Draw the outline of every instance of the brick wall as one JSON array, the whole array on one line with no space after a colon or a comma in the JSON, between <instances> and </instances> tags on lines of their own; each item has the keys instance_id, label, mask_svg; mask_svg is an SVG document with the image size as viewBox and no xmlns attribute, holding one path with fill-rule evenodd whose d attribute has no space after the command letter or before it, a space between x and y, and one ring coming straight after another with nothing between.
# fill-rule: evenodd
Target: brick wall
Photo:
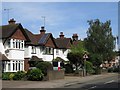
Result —
<instances>
[{"instance_id":1,"label":"brick wall","mask_svg":"<svg viewBox=\"0 0 120 90\"><path fill-rule=\"evenodd\" d=\"M24 70L27 71L29 70L29 62L28 64L29 59L27 58L25 58L24 63Z\"/></svg>"}]
</instances>

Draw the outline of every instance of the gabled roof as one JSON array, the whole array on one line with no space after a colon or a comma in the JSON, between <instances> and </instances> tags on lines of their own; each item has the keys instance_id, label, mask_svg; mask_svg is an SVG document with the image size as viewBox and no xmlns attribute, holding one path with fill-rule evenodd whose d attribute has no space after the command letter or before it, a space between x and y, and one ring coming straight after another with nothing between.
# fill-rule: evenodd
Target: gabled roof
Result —
<instances>
[{"instance_id":1,"label":"gabled roof","mask_svg":"<svg viewBox=\"0 0 120 90\"><path fill-rule=\"evenodd\" d=\"M57 46L57 48L65 49L69 49L71 46L71 38L56 38L58 39L54 39Z\"/></svg>"},{"instance_id":2,"label":"gabled roof","mask_svg":"<svg viewBox=\"0 0 120 90\"><path fill-rule=\"evenodd\" d=\"M41 39L40 37L38 43L41 45L45 45L46 44L48 40L52 35L51 33L47 33L43 35L42 34Z\"/></svg>"},{"instance_id":3,"label":"gabled roof","mask_svg":"<svg viewBox=\"0 0 120 90\"><path fill-rule=\"evenodd\" d=\"M28 30L26 28L25 31L30 39L32 41L25 44L38 45L46 45L47 42L50 37L52 39L54 44L55 44L52 34L51 33L39 34L34 34ZM55 45L55 46L56 46L57 45Z\"/></svg>"},{"instance_id":4,"label":"gabled roof","mask_svg":"<svg viewBox=\"0 0 120 90\"><path fill-rule=\"evenodd\" d=\"M31 41L30 40L24 30L21 24L19 23L15 24L12 24L0 26L0 32L2 32L2 37L0 37L0 38L5 39L9 38L10 37L15 33L18 28L20 28L20 29L24 35L26 37L27 41Z\"/></svg>"}]
</instances>

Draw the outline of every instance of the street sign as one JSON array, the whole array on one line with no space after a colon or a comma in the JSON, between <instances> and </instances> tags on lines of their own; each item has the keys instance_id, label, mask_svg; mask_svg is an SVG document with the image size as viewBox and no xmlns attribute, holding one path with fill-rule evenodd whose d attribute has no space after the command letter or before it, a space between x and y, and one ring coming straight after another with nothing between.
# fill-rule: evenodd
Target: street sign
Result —
<instances>
[{"instance_id":1,"label":"street sign","mask_svg":"<svg viewBox=\"0 0 120 90\"><path fill-rule=\"evenodd\" d=\"M86 59L88 58L87 54L84 54L83 58Z\"/></svg>"}]
</instances>

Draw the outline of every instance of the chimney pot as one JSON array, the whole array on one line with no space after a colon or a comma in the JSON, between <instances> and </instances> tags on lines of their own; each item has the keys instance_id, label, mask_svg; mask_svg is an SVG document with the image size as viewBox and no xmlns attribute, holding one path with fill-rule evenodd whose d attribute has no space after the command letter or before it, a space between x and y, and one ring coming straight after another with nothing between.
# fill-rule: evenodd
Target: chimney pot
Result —
<instances>
[{"instance_id":1,"label":"chimney pot","mask_svg":"<svg viewBox=\"0 0 120 90\"><path fill-rule=\"evenodd\" d=\"M75 32L75 34L73 34L72 39L73 37L73 41L77 41L78 40L78 36Z\"/></svg>"},{"instance_id":2,"label":"chimney pot","mask_svg":"<svg viewBox=\"0 0 120 90\"><path fill-rule=\"evenodd\" d=\"M60 38L64 38L64 36L63 32L60 32L60 36L59 34Z\"/></svg>"},{"instance_id":3,"label":"chimney pot","mask_svg":"<svg viewBox=\"0 0 120 90\"><path fill-rule=\"evenodd\" d=\"M44 26L42 26L40 32L40 34L45 34L46 30L45 31Z\"/></svg>"},{"instance_id":4,"label":"chimney pot","mask_svg":"<svg viewBox=\"0 0 120 90\"><path fill-rule=\"evenodd\" d=\"M10 24L15 24L16 20L15 22L14 18L11 19L7 22Z\"/></svg>"}]
</instances>

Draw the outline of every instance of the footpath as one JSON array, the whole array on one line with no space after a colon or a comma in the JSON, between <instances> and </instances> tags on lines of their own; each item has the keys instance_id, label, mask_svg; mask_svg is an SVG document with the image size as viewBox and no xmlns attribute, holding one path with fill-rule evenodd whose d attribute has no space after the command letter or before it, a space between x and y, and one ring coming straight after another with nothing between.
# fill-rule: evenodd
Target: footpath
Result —
<instances>
[{"instance_id":1,"label":"footpath","mask_svg":"<svg viewBox=\"0 0 120 90\"><path fill-rule=\"evenodd\" d=\"M63 87L69 85L80 83L84 83L91 80L98 79L103 79L107 77L115 76L115 74L117 78L118 74L116 73L105 73L107 74L94 75L82 77L78 76L65 76L65 78L63 79L58 80L44 81L2 81L2 88L58 88Z\"/></svg>"}]
</instances>

